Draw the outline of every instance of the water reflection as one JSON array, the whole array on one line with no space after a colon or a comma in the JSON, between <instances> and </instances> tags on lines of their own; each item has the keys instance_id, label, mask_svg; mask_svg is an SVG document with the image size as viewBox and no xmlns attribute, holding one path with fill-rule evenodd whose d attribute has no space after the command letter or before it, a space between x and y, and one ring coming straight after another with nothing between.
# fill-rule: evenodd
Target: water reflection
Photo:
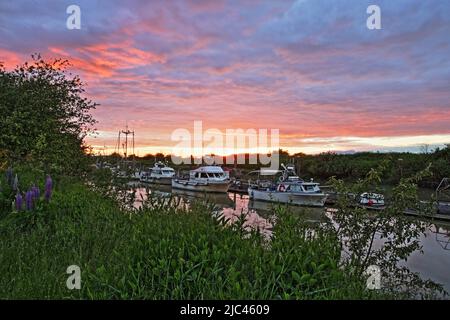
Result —
<instances>
[{"instance_id":1,"label":"water reflection","mask_svg":"<svg viewBox=\"0 0 450 320\"><path fill-rule=\"evenodd\" d=\"M423 248L423 254L419 251L414 252L409 258L407 264L408 268L412 271L420 273L422 278L427 279L431 279L436 282L443 284L446 291L450 292L450 224L446 223L439 223L430 225L424 236L422 234L420 241Z\"/></svg>"},{"instance_id":2,"label":"water reflection","mask_svg":"<svg viewBox=\"0 0 450 320\"><path fill-rule=\"evenodd\" d=\"M187 206L193 201L200 200L206 200L215 204L219 213L224 215L231 223L235 221L243 214L245 215L245 221L244 227L248 228L257 228L265 236L270 237L271 231L273 226L274 204L265 202L249 200L249 196L235 193L221 194L209 194L177 190L172 190L170 186L160 187L140 187L136 186L135 191L138 197L135 203L135 207L139 207L143 201L139 199L147 199L148 195L159 197L162 199L175 199L175 202ZM450 223L433 223L420 240L423 248L423 254L419 251L414 252L408 260L407 265L411 271L420 273L422 278L431 280L443 284L445 289L450 293ZM333 209L321 208L308 208L293 206L289 206L289 211L293 214L302 215L306 220L316 222L323 221L333 215Z\"/></svg>"},{"instance_id":3,"label":"water reflection","mask_svg":"<svg viewBox=\"0 0 450 320\"><path fill-rule=\"evenodd\" d=\"M225 209L229 208L233 208L235 203L227 194L217 193L205 193L183 190L172 189L172 195L183 199L189 202L199 200L204 200L215 204L217 207Z\"/></svg>"}]
</instances>

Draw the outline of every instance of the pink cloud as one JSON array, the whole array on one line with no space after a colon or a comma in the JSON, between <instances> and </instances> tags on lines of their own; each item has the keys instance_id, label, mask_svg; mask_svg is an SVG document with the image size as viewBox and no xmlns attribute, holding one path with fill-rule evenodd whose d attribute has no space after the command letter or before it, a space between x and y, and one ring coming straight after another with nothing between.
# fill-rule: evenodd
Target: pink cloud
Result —
<instances>
[{"instance_id":1,"label":"pink cloud","mask_svg":"<svg viewBox=\"0 0 450 320\"><path fill-rule=\"evenodd\" d=\"M16 53L15 52L0 48L0 62L3 63L4 67L9 70L14 68L18 65L20 65L23 61L23 59L21 55Z\"/></svg>"}]
</instances>

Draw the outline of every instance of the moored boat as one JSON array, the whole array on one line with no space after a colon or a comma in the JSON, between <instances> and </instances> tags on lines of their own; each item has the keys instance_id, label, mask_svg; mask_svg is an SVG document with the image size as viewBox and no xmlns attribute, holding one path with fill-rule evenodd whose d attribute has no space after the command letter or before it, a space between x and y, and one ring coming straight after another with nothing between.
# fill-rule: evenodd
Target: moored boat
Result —
<instances>
[{"instance_id":1,"label":"moored boat","mask_svg":"<svg viewBox=\"0 0 450 320\"><path fill-rule=\"evenodd\" d=\"M384 195L376 193L364 192L359 197L359 206L368 209L378 210L382 210L386 208Z\"/></svg>"},{"instance_id":2,"label":"moored boat","mask_svg":"<svg viewBox=\"0 0 450 320\"><path fill-rule=\"evenodd\" d=\"M296 175L295 170L293 166L283 166L284 170L282 172L283 174L277 183L270 183L266 182L249 185L248 192L250 199L273 202L285 203L302 206L306 206L323 207L328 196L320 190L319 183L313 182L305 182Z\"/></svg>"},{"instance_id":3,"label":"moored boat","mask_svg":"<svg viewBox=\"0 0 450 320\"><path fill-rule=\"evenodd\" d=\"M147 172L142 172L140 176L140 181L143 182L158 184L165 185L171 185L172 180L175 176L175 170L161 162L156 162L154 166Z\"/></svg>"},{"instance_id":4,"label":"moored boat","mask_svg":"<svg viewBox=\"0 0 450 320\"><path fill-rule=\"evenodd\" d=\"M172 187L176 189L188 190L189 191L212 192L227 192L230 185L230 181L229 176L225 174L221 167L217 166L204 166L193 170L191 170L189 174L189 178L187 179L176 178L172 180Z\"/></svg>"}]
</instances>

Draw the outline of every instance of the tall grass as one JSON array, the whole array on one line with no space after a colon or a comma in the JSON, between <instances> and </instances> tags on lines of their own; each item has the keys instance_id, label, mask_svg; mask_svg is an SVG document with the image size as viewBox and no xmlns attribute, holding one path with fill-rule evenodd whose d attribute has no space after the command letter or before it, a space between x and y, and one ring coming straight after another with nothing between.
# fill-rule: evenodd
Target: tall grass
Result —
<instances>
[{"instance_id":1,"label":"tall grass","mask_svg":"<svg viewBox=\"0 0 450 320\"><path fill-rule=\"evenodd\" d=\"M350 278L346 272L338 267L340 248L336 239L329 235L316 230L311 237L311 227L280 209L278 213L272 240L268 242L256 232L247 234L240 228L230 226L215 217L207 204L198 203L188 208L181 208L170 204L157 208L147 207L136 213L126 212L112 200L94 192L81 182L70 182L61 180L56 186L52 201L35 212L11 212L0 218L0 298L43 299L265 299L320 299L379 298L373 292L365 289L365 280ZM78 265L81 269L81 290L69 290L66 286L66 268L70 265Z\"/></svg>"}]
</instances>

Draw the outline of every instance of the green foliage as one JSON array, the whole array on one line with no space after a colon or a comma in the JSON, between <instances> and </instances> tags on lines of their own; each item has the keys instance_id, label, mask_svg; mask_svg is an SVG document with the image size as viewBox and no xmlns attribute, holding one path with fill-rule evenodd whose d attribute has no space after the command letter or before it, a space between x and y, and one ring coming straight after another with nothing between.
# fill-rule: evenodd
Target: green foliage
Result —
<instances>
[{"instance_id":1,"label":"green foliage","mask_svg":"<svg viewBox=\"0 0 450 320\"><path fill-rule=\"evenodd\" d=\"M165 299L332 299L381 297L375 293L365 289L365 282L359 277L352 276L338 267L340 252L335 238L307 223L278 207L273 239L269 242L256 231L246 231L215 217L212 206L199 202L185 208L173 203L155 205L148 203L137 211L125 211L117 206L116 202L96 192L92 192L84 183L69 181L60 181L57 185L53 199L37 216L32 217L26 213L11 212L0 221L0 298ZM73 263L81 267L82 289L70 291L66 287L66 268Z\"/></svg>"},{"instance_id":2,"label":"green foliage","mask_svg":"<svg viewBox=\"0 0 450 320\"><path fill-rule=\"evenodd\" d=\"M0 293L0 298L163 299L363 299L433 297L443 289L430 281L425 281L398 263L406 260L412 251L420 249L418 239L425 226L420 222L403 217L401 210L416 202L417 181L427 175L427 171L402 181L394 190L395 203L390 210L374 213L354 207L349 197L340 197L337 210L330 222L310 223L282 206L274 207L272 238L268 239L256 229L245 227L245 215L232 224L223 217L218 217L214 206L206 202L193 202L187 207L171 198L164 199L149 197L139 209L131 209L136 197L126 185L114 180L107 170L97 170L88 183L61 177L56 179L54 195L51 202L41 206L34 212L6 212L0 219ZM376 191L384 170L390 166L387 162L371 171L349 189L341 180L331 179L338 191L357 193L368 189ZM374 263L383 270L382 291L366 290L366 268ZM82 289L71 291L66 288L66 267L74 264L80 266L82 273ZM36 173L20 174L25 184L33 183L40 174ZM382 239L384 246L375 248L374 241Z\"/></svg>"},{"instance_id":3,"label":"green foliage","mask_svg":"<svg viewBox=\"0 0 450 320\"><path fill-rule=\"evenodd\" d=\"M421 171L431 163L430 171L433 173L419 181L419 184L429 187L436 187L443 177L450 177L450 147L427 154L399 153L373 153L365 152L353 154L338 154L330 152L317 155L302 155L294 156L293 160L297 165L301 176L305 178L316 178L327 179L333 176L339 179L345 179L348 181L356 181L359 179L363 179L370 170L379 166L384 163L385 167L381 177L384 184L391 184L398 183L402 177L409 177Z\"/></svg>"},{"instance_id":4,"label":"green foliage","mask_svg":"<svg viewBox=\"0 0 450 320\"><path fill-rule=\"evenodd\" d=\"M58 59L50 62L45 61L39 56L32 56L33 60L31 63L26 62L12 71L7 71L0 66L0 139L0 163L16 164L30 161L47 172L59 172L70 171L75 174L87 162L84 154L87 148L83 142L84 137L93 131L92 126L95 122L89 112L97 105L83 97L83 84L78 76L70 77L67 73L68 61Z\"/></svg>"},{"instance_id":5,"label":"green foliage","mask_svg":"<svg viewBox=\"0 0 450 320\"><path fill-rule=\"evenodd\" d=\"M412 272L402 265L401 262L406 262L411 253L417 250L421 250L420 239L427 227L427 223L416 218L412 219L404 214L405 209L415 209L425 215L432 215L432 204L427 207L420 204L417 192L417 183L422 179L431 174L430 165L426 169L408 178L402 178L397 186L393 189L389 204L384 210L375 212L362 208L356 207L353 197L342 196L338 197L337 209L331 218L338 228L329 228L334 232L342 245L342 249L346 254L342 263L343 267L356 276L363 275L369 266L374 265L378 266L382 272L382 286L384 291L393 294L397 294L404 298L433 297L446 294L441 285L421 279L419 274ZM355 184L348 186L341 180L333 178L329 181L340 195L354 194L359 195L365 191L379 192L382 174L389 168L389 162L383 161L377 169L371 169L364 179L358 180Z\"/></svg>"}]
</instances>

